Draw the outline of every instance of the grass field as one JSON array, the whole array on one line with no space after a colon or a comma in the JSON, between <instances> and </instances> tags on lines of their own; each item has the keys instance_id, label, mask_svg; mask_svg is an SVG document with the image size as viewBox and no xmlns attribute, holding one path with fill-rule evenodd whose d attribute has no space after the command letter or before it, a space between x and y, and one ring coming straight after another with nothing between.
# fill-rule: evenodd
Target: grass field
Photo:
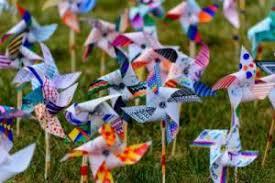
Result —
<instances>
[{"instance_id":1,"label":"grass field","mask_svg":"<svg viewBox=\"0 0 275 183\"><path fill-rule=\"evenodd\" d=\"M212 182L209 178L209 149L198 149L190 147L191 143L203 129L226 129L230 127L230 105L226 92L219 92L216 97L204 99L202 104L189 104L184 106L181 118L181 127L177 143L176 156L170 159L171 145L168 146L167 183ZM261 161L267 138L267 133L270 127L272 110L270 103L266 100L261 102L241 104L241 137L244 150L258 150L260 154L259 158L250 166L239 170L239 182L268 183L275 182L275 143L269 156L265 167L261 168ZM203 81L209 85L213 85L218 79L227 74L236 71L239 61L236 57L236 49L232 39L233 29L225 19L220 9L218 14L214 21L209 24L200 26L204 40L209 45L211 53L211 59L209 67L203 77ZM161 150L161 135L159 123L154 123L143 125L134 123L129 125L129 138L130 144L153 140L152 148L139 164L114 170L113 175L116 181L120 183L138 183L142 182L151 183L161 182L160 154ZM43 12L40 10L44 0L21 0L20 3L29 10L38 19L41 24L45 24L57 22L59 26L57 31L47 43L52 51L61 72L70 72L68 45L69 29L61 24L56 7ZM37 182L44 182L44 134L37 121L23 120L20 137L15 137L14 152L31 143L37 143L37 148L31 166L23 173L8 182L21 182L22 183ZM81 159L60 163L59 161L67 151L74 147L73 144L67 144L61 139L51 137L52 165L48 182L53 183L65 182L72 183L79 181L79 168L81 163ZM86 93L89 82L99 77L99 62L101 54L101 50L96 50L94 56L86 63L82 63L81 56L83 50L82 46L90 30L89 25L82 25L82 31L77 37L77 70L82 71L79 88L73 101L83 101L87 99ZM248 28L264 18L269 11L271 0L266 0L266 8L260 7L257 0L249 0L247 4L246 13L242 19L241 38L241 43L250 49L252 45L247 41L246 34ZM188 53L188 40L182 32L178 23L174 23L168 26L159 22L158 29L161 43L166 44L180 45L185 53ZM89 16L113 21L127 5L127 0L98 0L97 8ZM9 105L14 106L16 102L16 89L10 84L15 72L11 71L0 71L0 97L1 105ZM10 16L6 14L0 17L0 33L4 33L12 25ZM181 0L166 0L164 5L167 10L179 3ZM114 60L108 59L108 71L113 71L117 66ZM265 53L264 57L274 59L272 44ZM67 124L62 115L59 116L67 133L73 128ZM198 0L199 3L208 4L204 1ZM0 50L4 52L4 46ZM232 169L229 175L233 175Z\"/></svg>"}]
</instances>

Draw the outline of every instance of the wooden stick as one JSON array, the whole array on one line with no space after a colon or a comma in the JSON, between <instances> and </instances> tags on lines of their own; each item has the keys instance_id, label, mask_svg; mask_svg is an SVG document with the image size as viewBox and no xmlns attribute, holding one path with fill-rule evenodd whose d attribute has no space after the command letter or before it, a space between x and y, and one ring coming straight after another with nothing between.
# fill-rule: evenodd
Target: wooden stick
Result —
<instances>
[{"instance_id":1,"label":"wooden stick","mask_svg":"<svg viewBox=\"0 0 275 183\"><path fill-rule=\"evenodd\" d=\"M17 22L17 18L16 13L12 16L12 22L15 24ZM18 0L12 0L11 2L14 7L16 7L17 1Z\"/></svg>"},{"instance_id":2,"label":"wooden stick","mask_svg":"<svg viewBox=\"0 0 275 183\"><path fill-rule=\"evenodd\" d=\"M266 3L266 1L264 0L259 0L259 3L261 7L264 7Z\"/></svg>"},{"instance_id":3,"label":"wooden stick","mask_svg":"<svg viewBox=\"0 0 275 183\"><path fill-rule=\"evenodd\" d=\"M127 144L128 137L127 139L128 133L128 123L125 121L123 121L124 137L124 140L123 140L125 144L126 146Z\"/></svg>"},{"instance_id":4,"label":"wooden stick","mask_svg":"<svg viewBox=\"0 0 275 183\"><path fill-rule=\"evenodd\" d=\"M74 72L75 72L76 68L76 47L75 32L71 29L70 28L69 41L70 56L71 58L71 71Z\"/></svg>"},{"instance_id":5,"label":"wooden stick","mask_svg":"<svg viewBox=\"0 0 275 183\"><path fill-rule=\"evenodd\" d=\"M162 141L162 147L161 160L162 176L162 183L165 183L166 177L166 142L165 138L166 140L165 133L165 122L163 121L162 120L160 125L161 125Z\"/></svg>"},{"instance_id":6,"label":"wooden stick","mask_svg":"<svg viewBox=\"0 0 275 183\"><path fill-rule=\"evenodd\" d=\"M190 41L189 44L189 51L190 57L194 58L196 55L196 43L194 41Z\"/></svg>"},{"instance_id":7,"label":"wooden stick","mask_svg":"<svg viewBox=\"0 0 275 183\"><path fill-rule=\"evenodd\" d=\"M235 47L235 60L238 64L239 63L240 49L240 38L239 31L238 29L234 29L233 33L234 32L233 38Z\"/></svg>"},{"instance_id":8,"label":"wooden stick","mask_svg":"<svg viewBox=\"0 0 275 183\"><path fill-rule=\"evenodd\" d=\"M88 157L85 155L83 155L81 169L81 176L80 183L88 183Z\"/></svg>"},{"instance_id":9,"label":"wooden stick","mask_svg":"<svg viewBox=\"0 0 275 183\"><path fill-rule=\"evenodd\" d=\"M238 169L237 166L234 170L234 183L238 183Z\"/></svg>"},{"instance_id":10,"label":"wooden stick","mask_svg":"<svg viewBox=\"0 0 275 183\"><path fill-rule=\"evenodd\" d=\"M269 132L268 137L268 138L265 150L264 155L261 166L264 167L267 157L272 145L273 135L274 130L275 126L275 112L273 109L272 121Z\"/></svg>"},{"instance_id":11,"label":"wooden stick","mask_svg":"<svg viewBox=\"0 0 275 183\"><path fill-rule=\"evenodd\" d=\"M106 56L105 52L102 52L100 63L100 76L101 76L105 75L106 71Z\"/></svg>"},{"instance_id":12,"label":"wooden stick","mask_svg":"<svg viewBox=\"0 0 275 183\"><path fill-rule=\"evenodd\" d=\"M46 132L45 133L45 154L46 152L45 159L45 168L44 177L46 181L48 178L48 177L50 166L51 157L50 152L50 134Z\"/></svg>"},{"instance_id":13,"label":"wooden stick","mask_svg":"<svg viewBox=\"0 0 275 183\"><path fill-rule=\"evenodd\" d=\"M22 103L22 97L23 93L22 95L22 90L19 90L17 93L17 108L20 109L21 109ZM16 135L19 136L20 134L20 128L21 118L17 118L16 125Z\"/></svg>"}]
</instances>

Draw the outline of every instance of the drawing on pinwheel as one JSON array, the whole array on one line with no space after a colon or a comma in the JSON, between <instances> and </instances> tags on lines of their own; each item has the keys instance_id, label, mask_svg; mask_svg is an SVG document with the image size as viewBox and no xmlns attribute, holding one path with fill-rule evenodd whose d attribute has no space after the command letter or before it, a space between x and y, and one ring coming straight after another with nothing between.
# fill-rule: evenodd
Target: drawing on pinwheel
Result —
<instances>
[{"instance_id":1,"label":"drawing on pinwheel","mask_svg":"<svg viewBox=\"0 0 275 183\"><path fill-rule=\"evenodd\" d=\"M88 13L90 11L94 8L96 4L96 0L47 0L44 4L42 9L45 10L50 7L57 6L59 14L64 24L68 26L71 29L76 32L80 32L79 23L79 21L77 15L80 14Z\"/></svg>"},{"instance_id":2,"label":"drawing on pinwheel","mask_svg":"<svg viewBox=\"0 0 275 183\"><path fill-rule=\"evenodd\" d=\"M199 43L203 40L201 40L201 36L198 30L198 24L201 23L207 23L211 21L215 15L218 9L218 5L214 4L201 9L200 7L195 0L186 0L181 3L169 11L166 15L166 19L167 21L172 20L179 20L183 29L184 33L187 34L188 38L191 40L197 42L195 43Z\"/></svg>"},{"instance_id":3,"label":"drawing on pinwheel","mask_svg":"<svg viewBox=\"0 0 275 183\"><path fill-rule=\"evenodd\" d=\"M253 58L249 52L248 52L243 46L241 50L240 65L240 69L239 71L232 74L226 76L221 79L213 86L213 90L215 91L221 89L227 89L233 112L235 112L241 102L246 102L265 99L268 95L273 87L274 87L274 83L257 83L255 82L256 72L256 65ZM238 125L240 124L235 124Z\"/></svg>"},{"instance_id":4,"label":"drawing on pinwheel","mask_svg":"<svg viewBox=\"0 0 275 183\"><path fill-rule=\"evenodd\" d=\"M256 57L260 43L265 42L271 42L275 41L274 31L275 23L275 9L273 8L272 8L268 16L263 20L258 23L254 26L249 29L248 33L248 37L251 42L252 46L252 53L254 57Z\"/></svg>"},{"instance_id":5,"label":"drawing on pinwheel","mask_svg":"<svg viewBox=\"0 0 275 183\"><path fill-rule=\"evenodd\" d=\"M168 74L167 78L165 82L165 86L173 88L176 88L177 86L189 88L199 96L202 97L210 96L214 96L215 92L210 88L201 82L200 81L201 78L204 72L209 64L209 60L210 56L209 49L206 44L202 44L201 48L196 58L193 58L189 57L183 53L178 51L178 58L176 62L172 64L171 68Z\"/></svg>"},{"instance_id":6,"label":"drawing on pinwheel","mask_svg":"<svg viewBox=\"0 0 275 183\"><path fill-rule=\"evenodd\" d=\"M89 90L89 94L93 94L97 92L107 88L110 96L111 95L119 94L120 96L111 100L112 102L112 106L116 112L118 112L122 116L122 112L121 107L125 107L127 105L124 103L137 97L139 97L144 96L146 91L146 86L145 82L140 82L136 75L136 74L133 69L130 61L127 56L123 53L123 51L115 47L116 57L120 67L119 69L112 72L111 73L101 77L90 85Z\"/></svg>"},{"instance_id":7,"label":"drawing on pinwheel","mask_svg":"<svg viewBox=\"0 0 275 183\"><path fill-rule=\"evenodd\" d=\"M66 155L61 161L63 161L74 158L82 156L88 156L91 172L92 170L93 179L98 183L110 182L114 182L111 172L112 169L128 165L132 165L138 163L145 154L149 148L151 144L151 142L144 143L135 145L127 146L123 143L120 140L117 136L114 129L108 124L104 124L99 131L100 136L77 148L76 148Z\"/></svg>"},{"instance_id":8,"label":"drawing on pinwheel","mask_svg":"<svg viewBox=\"0 0 275 183\"><path fill-rule=\"evenodd\" d=\"M115 131L118 136L123 139L124 138L123 125L123 121L120 117L115 111L106 101L111 100L120 97L120 95L116 94L113 95L111 95L80 103L75 103L66 109L65 113L65 117L69 123L75 126L80 127L87 124L90 126L90 136L93 136L103 124L107 123L110 124Z\"/></svg>"},{"instance_id":9,"label":"drawing on pinwheel","mask_svg":"<svg viewBox=\"0 0 275 183\"><path fill-rule=\"evenodd\" d=\"M205 147L210 147L210 168L209 166L211 178L214 183L226 183L228 178L227 175L227 171L228 167L234 167L235 169L245 167L251 164L258 156L258 152L254 151L242 151L238 128L232 128L229 132L226 130L204 130L199 136L193 143L192 146Z\"/></svg>"}]
</instances>

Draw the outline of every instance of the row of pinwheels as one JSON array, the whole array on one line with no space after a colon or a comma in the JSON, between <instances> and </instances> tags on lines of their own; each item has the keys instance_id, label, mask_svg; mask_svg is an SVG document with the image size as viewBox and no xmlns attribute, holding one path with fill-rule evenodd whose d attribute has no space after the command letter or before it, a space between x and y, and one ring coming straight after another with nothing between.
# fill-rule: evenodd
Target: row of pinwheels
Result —
<instances>
[{"instance_id":1,"label":"row of pinwheels","mask_svg":"<svg viewBox=\"0 0 275 183\"><path fill-rule=\"evenodd\" d=\"M241 52L240 71L227 76L216 83L213 88L206 87L200 80L209 63L210 53L208 46L203 42L198 31L198 23L210 22L217 11L218 5L212 5L202 8L193 0L184 1L165 15L161 0L138 0L126 13L122 14L115 24L101 20L93 19L89 20L93 28L85 43L85 52L83 56L87 59L94 47L99 47L110 56L116 59L119 66L117 70L102 76L90 84L88 93L91 97L103 90L108 90L108 95L87 101L70 104L77 89L77 81L82 73L76 72L65 74L60 74L50 50L43 42L51 37L57 27L56 25L40 26L27 10L19 6L17 8L22 18L20 22L6 33L1 40L2 44L7 43L6 54L0 56L0 69L15 69L19 70L11 83L25 87L25 83L31 83L32 91L23 97L21 110L6 106L1 107L0 124L1 137L0 146L4 156L0 158L0 181L4 181L27 168L36 146L32 145L10 156L9 152L13 143L12 127L14 119L20 117L36 119L45 133L69 140L74 143L85 143L66 155L62 161L76 157L88 157L93 177L97 182L114 182L110 170L116 167L137 163L143 156L150 146L151 142L144 143L127 147L127 121L133 119L139 123L154 122L160 121L162 128L162 167L163 181L165 181L165 143L169 143L175 139L179 130L181 103L200 102L202 97L214 96L217 89L227 88L232 108L232 120L230 130L204 130L194 142L194 145L210 147L210 173L214 182L226 182L226 167L243 167L253 162L257 156L257 152L251 151L241 151L239 132L239 124L238 107L241 102L263 99L267 96L273 101L273 75L256 79L256 67L253 57L243 47ZM165 17L165 21L179 19L185 32L190 40L196 42L201 49L193 59L180 51L179 47L162 45L158 40L157 28L153 17ZM50 0L45 3L44 8L56 5L65 24L75 31L79 33L79 23L76 14L89 12L95 5L95 1L89 0L77 0L73 1L59 0ZM224 14L235 27L239 27L238 11L234 0L223 0ZM57 116L63 109L67 121L76 127L70 133L66 134ZM142 101L137 99L145 97L145 105L129 106L130 101L136 100L138 104ZM87 163L81 169L81 176L85 177L83 182L87 181ZM144 78L137 75L140 68L145 68L148 75ZM43 56L39 56L33 49L36 44L41 48ZM123 33L131 26L136 32ZM92 139L98 132L99 136ZM42 62L36 65L37 60ZM260 32L259 27L256 32Z\"/></svg>"}]
</instances>

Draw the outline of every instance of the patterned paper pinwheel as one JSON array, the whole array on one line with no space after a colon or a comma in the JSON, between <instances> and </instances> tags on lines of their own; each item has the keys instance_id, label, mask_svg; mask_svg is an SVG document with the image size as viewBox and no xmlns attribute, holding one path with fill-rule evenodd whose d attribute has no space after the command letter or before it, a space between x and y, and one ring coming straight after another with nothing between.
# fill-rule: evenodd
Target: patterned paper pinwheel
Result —
<instances>
[{"instance_id":1,"label":"patterned paper pinwheel","mask_svg":"<svg viewBox=\"0 0 275 183\"><path fill-rule=\"evenodd\" d=\"M201 49L195 59L192 58L180 52L178 52L178 58L176 62L177 63L173 63L170 70L167 78L165 82L165 86L173 88L176 88L177 86L186 87L194 91L199 97L214 96L215 94L211 88L207 87L206 85L199 81L200 80L202 75L207 67L209 63L209 59L210 55L207 45L203 44L202 45Z\"/></svg>"},{"instance_id":2,"label":"patterned paper pinwheel","mask_svg":"<svg viewBox=\"0 0 275 183\"><path fill-rule=\"evenodd\" d=\"M66 155L61 161L63 161L84 155L88 156L91 170L92 171L94 180L98 183L113 183L114 181L111 172L112 169L123 166L136 164L142 158L149 148L151 144L151 142L136 145L128 146L128 147L124 144L120 142L119 138L116 136L115 132L110 125L104 125L100 130L100 136L89 142L75 149ZM82 167L82 171L87 171L87 167Z\"/></svg>"},{"instance_id":3,"label":"patterned paper pinwheel","mask_svg":"<svg viewBox=\"0 0 275 183\"><path fill-rule=\"evenodd\" d=\"M147 81L147 85L146 106L138 106L121 108L125 111L124 112L140 123L151 122L161 120L162 130L162 151L161 158L162 176L162 180L165 181L166 169L166 160L165 133L166 128L166 138L169 144L176 136L179 129L180 108L179 104L189 102L199 102L200 98L193 93L192 90L186 88L180 89L162 87L162 84L160 74L159 62L156 62L154 74L149 77Z\"/></svg>"},{"instance_id":4,"label":"patterned paper pinwheel","mask_svg":"<svg viewBox=\"0 0 275 183\"><path fill-rule=\"evenodd\" d=\"M116 31L116 27L114 24L101 20L91 20L91 23L93 28L85 42L85 51L83 57L85 59L87 59L89 55L92 51L94 47L94 46L98 47L108 54L110 57L115 58L116 55L113 47L112 43L117 36L118 36L118 32Z\"/></svg>"},{"instance_id":5,"label":"patterned paper pinwheel","mask_svg":"<svg viewBox=\"0 0 275 183\"><path fill-rule=\"evenodd\" d=\"M106 102L109 100L114 99L120 97L120 95L108 95L110 96L103 97L89 101L81 103L76 103L72 104L69 108L67 108L65 112L65 116L68 122L76 126L81 127L79 126L88 124L90 127L90 134L92 135L96 133L101 126L105 123L109 123L115 131L122 139L124 138L123 125L123 121L110 105Z\"/></svg>"},{"instance_id":6,"label":"patterned paper pinwheel","mask_svg":"<svg viewBox=\"0 0 275 183\"><path fill-rule=\"evenodd\" d=\"M11 155L10 155L9 151L11 150L11 147L5 145L5 140L0 134L0 155L1 153L0 162L0 182L5 182L9 179L26 170L28 167L32 159L34 152L35 148L35 144L30 145L19 151Z\"/></svg>"},{"instance_id":7,"label":"patterned paper pinwheel","mask_svg":"<svg viewBox=\"0 0 275 183\"><path fill-rule=\"evenodd\" d=\"M121 68L111 73L101 77L90 85L89 90L89 94L93 94L103 89L104 89L108 88L110 96L111 95L117 94L122 95L117 98L112 99L112 105L116 112L117 112L122 115L121 107L125 107L125 103L123 102L126 102L136 97L142 96L145 94L146 86L145 82L140 82L137 77L128 58L127 57L120 49L116 48L115 49L116 55L118 62Z\"/></svg>"},{"instance_id":8,"label":"patterned paper pinwheel","mask_svg":"<svg viewBox=\"0 0 275 183\"><path fill-rule=\"evenodd\" d=\"M163 4L164 0L152 0L148 1L144 0L137 0L137 5L130 8L129 15L129 17L131 25L135 30L140 31L150 31L156 32L155 24L153 18L150 16L154 16L160 18L164 15L164 11L162 7L162 2Z\"/></svg>"},{"instance_id":9,"label":"patterned paper pinwheel","mask_svg":"<svg viewBox=\"0 0 275 183\"><path fill-rule=\"evenodd\" d=\"M43 10L53 6L57 6L58 8L59 14L62 19L62 20L64 23L66 25L71 29L76 32L80 32L79 23L79 21L77 15L80 14L88 13L90 11L94 8L96 4L96 0L47 0L44 5L43 8Z\"/></svg>"},{"instance_id":10,"label":"patterned paper pinwheel","mask_svg":"<svg viewBox=\"0 0 275 183\"><path fill-rule=\"evenodd\" d=\"M240 168L241 167L245 167L252 163L257 157L258 153L254 151L241 151L241 145L238 128L232 128L228 135L228 130L204 130L199 136L193 143L194 146L205 147L210 147L210 173L212 180L216 183L227 183L227 168L230 167Z\"/></svg>"},{"instance_id":11,"label":"patterned paper pinwheel","mask_svg":"<svg viewBox=\"0 0 275 183\"><path fill-rule=\"evenodd\" d=\"M265 99L270 92L274 85L273 83L257 83L255 82L256 72L256 65L253 58L247 50L246 50L243 46L241 50L240 65L240 69L239 71L232 74L228 75L221 79L213 86L213 90L215 91L221 89L227 89L228 91L232 109L235 114L238 107L241 102L246 102ZM238 125L240 124L236 124L234 125Z\"/></svg>"},{"instance_id":12,"label":"patterned paper pinwheel","mask_svg":"<svg viewBox=\"0 0 275 183\"><path fill-rule=\"evenodd\" d=\"M201 23L206 23L210 22L213 18L219 6L215 5L211 5L201 9L195 0L186 0L181 3L167 13L166 18L168 20L178 20L179 18L182 27L184 31L187 35L189 39L196 42L196 43L200 43L201 41L201 37L198 31L198 24Z\"/></svg>"},{"instance_id":13,"label":"patterned paper pinwheel","mask_svg":"<svg viewBox=\"0 0 275 183\"><path fill-rule=\"evenodd\" d=\"M259 45L262 42L270 42L275 41L275 8L272 8L270 13L269 13L268 17L263 20L248 30L248 37L252 44L252 51L254 58L255 56L256 58Z\"/></svg>"}]
</instances>

